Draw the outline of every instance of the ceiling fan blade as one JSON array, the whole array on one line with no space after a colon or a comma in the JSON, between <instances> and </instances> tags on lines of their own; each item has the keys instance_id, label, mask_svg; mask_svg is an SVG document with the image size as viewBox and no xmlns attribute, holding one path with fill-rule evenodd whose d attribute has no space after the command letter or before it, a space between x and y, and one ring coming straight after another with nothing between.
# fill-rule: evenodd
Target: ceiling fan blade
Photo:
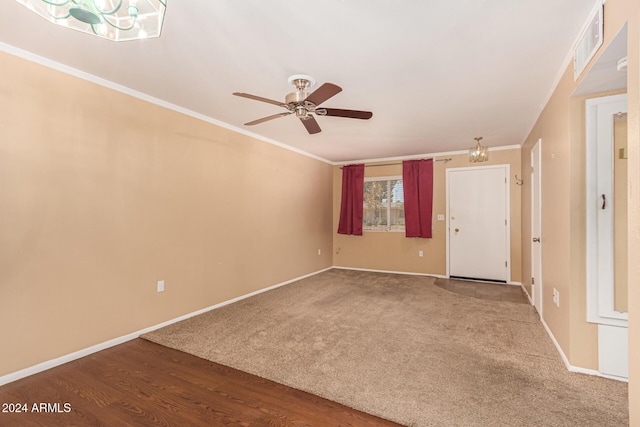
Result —
<instances>
[{"instance_id":1,"label":"ceiling fan blade","mask_svg":"<svg viewBox=\"0 0 640 427\"><path fill-rule=\"evenodd\" d=\"M304 100L314 104L318 105L332 97L342 91L342 88L334 84L330 83L325 83L317 89Z\"/></svg>"},{"instance_id":2,"label":"ceiling fan blade","mask_svg":"<svg viewBox=\"0 0 640 427\"><path fill-rule=\"evenodd\" d=\"M326 116L342 117L347 118L365 119L369 119L373 116L372 112L367 111L353 110L340 109L330 108L323 108L326 112Z\"/></svg>"},{"instance_id":3,"label":"ceiling fan blade","mask_svg":"<svg viewBox=\"0 0 640 427\"><path fill-rule=\"evenodd\" d=\"M321 132L321 129L318 124L314 117L310 115L309 115L305 118L300 118L300 119L302 123L305 127L309 134L315 134Z\"/></svg>"},{"instance_id":4,"label":"ceiling fan blade","mask_svg":"<svg viewBox=\"0 0 640 427\"><path fill-rule=\"evenodd\" d=\"M246 123L244 124L248 126L249 126L261 123L277 118L291 114L293 113L289 111L287 112L280 113L265 117Z\"/></svg>"},{"instance_id":5,"label":"ceiling fan blade","mask_svg":"<svg viewBox=\"0 0 640 427\"><path fill-rule=\"evenodd\" d=\"M242 97L259 101L272 104L286 108L286 105L282 102L250 94L237 92L234 92L233 95Z\"/></svg>"}]
</instances>

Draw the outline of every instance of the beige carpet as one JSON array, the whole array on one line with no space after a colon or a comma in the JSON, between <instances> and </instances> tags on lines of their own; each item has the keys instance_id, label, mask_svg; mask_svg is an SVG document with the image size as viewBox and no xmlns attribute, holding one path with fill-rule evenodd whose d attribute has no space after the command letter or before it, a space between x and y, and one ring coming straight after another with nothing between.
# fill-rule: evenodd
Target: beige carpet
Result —
<instances>
[{"instance_id":1,"label":"beige carpet","mask_svg":"<svg viewBox=\"0 0 640 427\"><path fill-rule=\"evenodd\" d=\"M628 426L627 384L611 380L568 372L531 306L507 302L481 300L452 293L433 285L434 278L351 271L334 269L144 335L148 340L309 392L366 412L410 426Z\"/></svg>"}]
</instances>

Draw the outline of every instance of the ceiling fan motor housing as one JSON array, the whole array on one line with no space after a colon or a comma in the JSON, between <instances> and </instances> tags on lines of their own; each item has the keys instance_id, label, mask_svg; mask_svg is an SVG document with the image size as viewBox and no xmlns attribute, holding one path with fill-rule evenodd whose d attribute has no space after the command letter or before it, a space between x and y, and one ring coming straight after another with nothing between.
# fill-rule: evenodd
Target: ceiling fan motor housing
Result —
<instances>
[{"instance_id":1,"label":"ceiling fan motor housing","mask_svg":"<svg viewBox=\"0 0 640 427\"><path fill-rule=\"evenodd\" d=\"M315 111L315 105L307 101L305 101L309 94L306 89L310 86L310 81L303 78L293 79L292 83L296 85L296 91L288 94L285 98L285 103L290 111L294 111L296 116L301 119L306 119L310 117L309 113Z\"/></svg>"},{"instance_id":2,"label":"ceiling fan motor housing","mask_svg":"<svg viewBox=\"0 0 640 427\"><path fill-rule=\"evenodd\" d=\"M298 91L287 94L285 99L285 103L289 105L290 104L302 104L304 100L308 97L309 93L305 91Z\"/></svg>"}]
</instances>

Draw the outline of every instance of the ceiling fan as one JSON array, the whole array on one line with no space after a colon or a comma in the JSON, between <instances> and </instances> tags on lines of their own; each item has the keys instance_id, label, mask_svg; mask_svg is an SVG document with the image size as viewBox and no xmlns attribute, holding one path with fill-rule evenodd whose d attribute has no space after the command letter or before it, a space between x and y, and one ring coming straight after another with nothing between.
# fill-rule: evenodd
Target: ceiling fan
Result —
<instances>
[{"instance_id":1,"label":"ceiling fan","mask_svg":"<svg viewBox=\"0 0 640 427\"><path fill-rule=\"evenodd\" d=\"M325 83L311 93L307 91L315 82L313 78L305 75L293 75L287 80L296 87L296 91L286 95L285 102L281 102L246 93L234 92L233 95L251 99L276 105L284 108L288 111L268 116L244 124L248 126L259 124L273 119L289 115L294 114L299 118L309 134L315 134L322 131L313 115L363 119L370 119L373 114L367 111L339 109L319 107L320 104L342 91L342 88L332 83Z\"/></svg>"}]
</instances>

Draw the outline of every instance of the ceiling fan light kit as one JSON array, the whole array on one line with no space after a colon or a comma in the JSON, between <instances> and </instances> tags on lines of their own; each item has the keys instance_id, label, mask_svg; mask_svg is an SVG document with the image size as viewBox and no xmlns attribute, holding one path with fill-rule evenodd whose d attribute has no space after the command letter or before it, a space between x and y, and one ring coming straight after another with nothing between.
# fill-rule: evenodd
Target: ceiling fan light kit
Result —
<instances>
[{"instance_id":1,"label":"ceiling fan light kit","mask_svg":"<svg viewBox=\"0 0 640 427\"><path fill-rule=\"evenodd\" d=\"M308 90L315 84L315 80L311 77L306 75L298 74L289 77L288 81L296 87L296 91L286 95L284 103L277 101L250 94L239 92L234 92L233 95L268 103L272 104L285 108L287 112L276 114L245 123L245 125L249 126L261 123L277 118L292 114L299 118L309 134L314 134L322 131L313 115L322 116L329 116L361 119L366 120L372 118L372 113L368 111L337 109L331 108L317 107L322 103L342 91L342 88L332 83L325 83L310 94Z\"/></svg>"},{"instance_id":2,"label":"ceiling fan light kit","mask_svg":"<svg viewBox=\"0 0 640 427\"><path fill-rule=\"evenodd\" d=\"M166 0L16 0L16 1L49 21L59 25L115 41L123 41L159 37L161 32L166 5Z\"/></svg>"}]
</instances>

